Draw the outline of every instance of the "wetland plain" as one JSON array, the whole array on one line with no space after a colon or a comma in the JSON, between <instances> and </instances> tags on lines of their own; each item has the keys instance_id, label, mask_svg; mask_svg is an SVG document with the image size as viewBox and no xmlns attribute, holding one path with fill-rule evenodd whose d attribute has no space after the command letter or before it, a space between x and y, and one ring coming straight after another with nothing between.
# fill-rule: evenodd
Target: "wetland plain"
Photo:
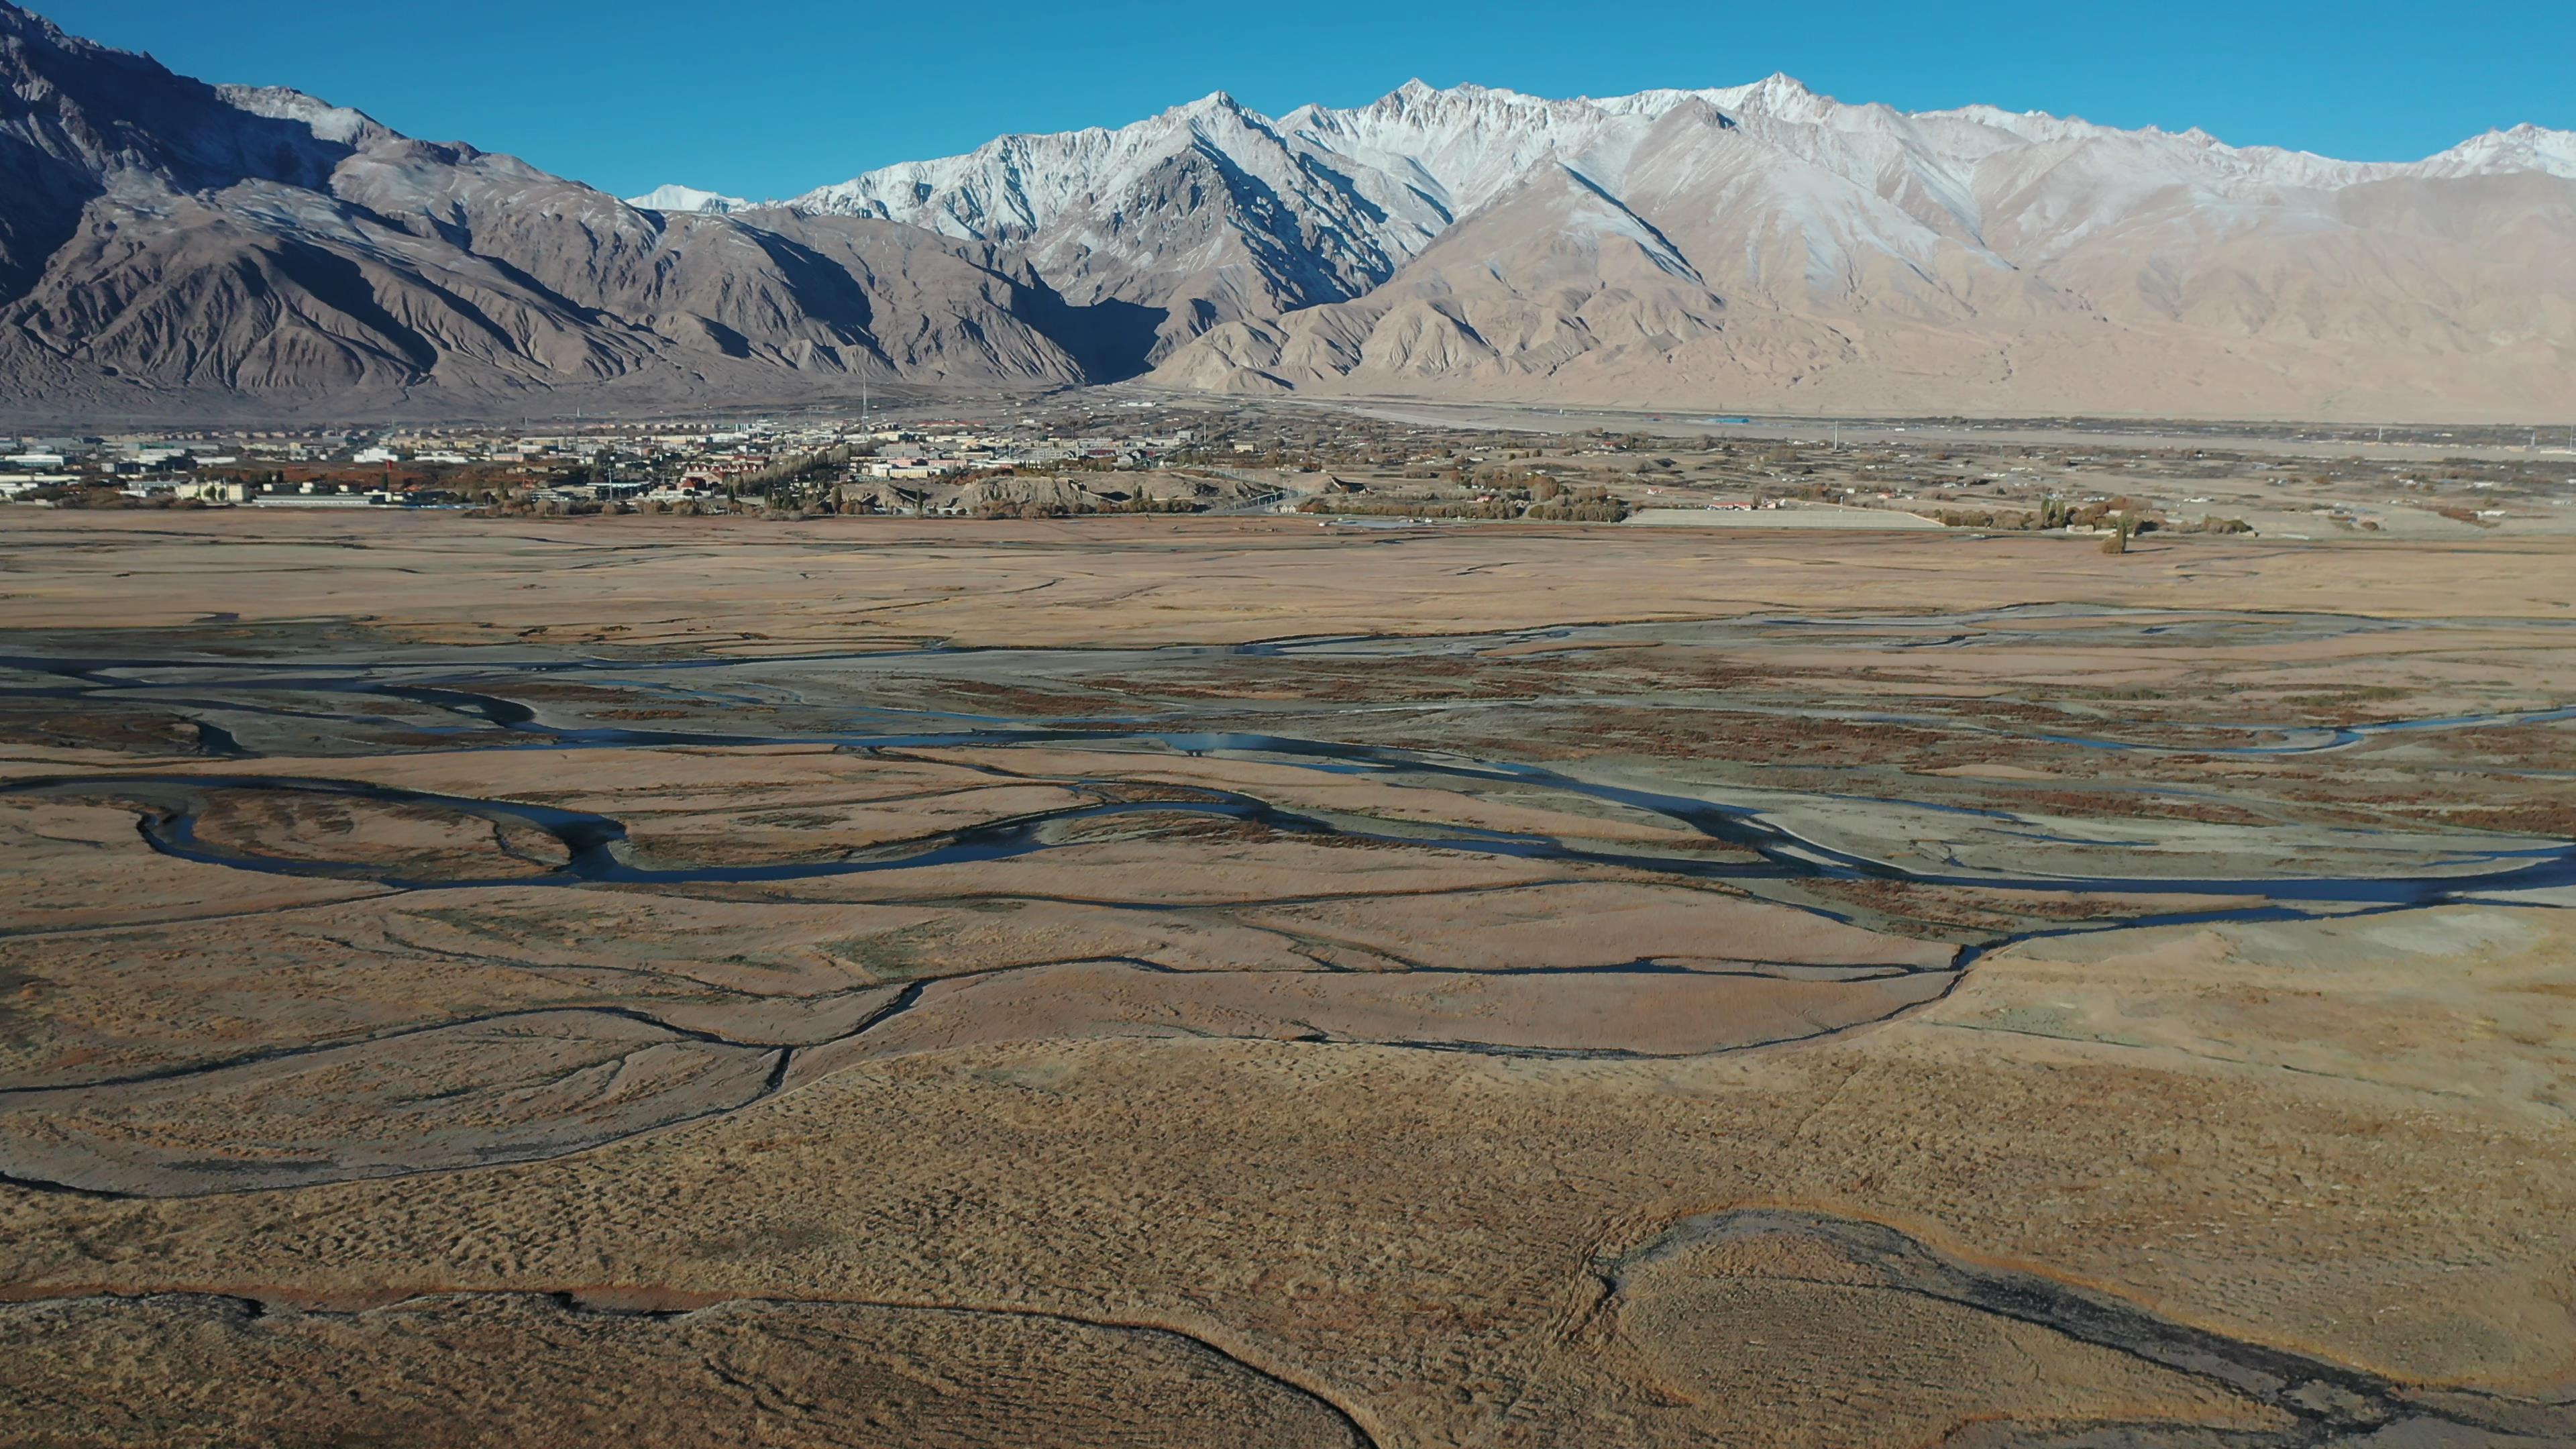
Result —
<instances>
[{"instance_id":1,"label":"wetland plain","mask_svg":"<svg viewBox=\"0 0 2576 1449\"><path fill-rule=\"evenodd\" d=\"M2547 536L2315 542L2152 534L2118 557L2062 536L1521 527L1327 531L1293 518L1028 522L256 515L13 516L0 553L0 872L0 1440L66 1446L201 1443L2370 1446L2576 1443L2576 540Z\"/></svg>"}]
</instances>

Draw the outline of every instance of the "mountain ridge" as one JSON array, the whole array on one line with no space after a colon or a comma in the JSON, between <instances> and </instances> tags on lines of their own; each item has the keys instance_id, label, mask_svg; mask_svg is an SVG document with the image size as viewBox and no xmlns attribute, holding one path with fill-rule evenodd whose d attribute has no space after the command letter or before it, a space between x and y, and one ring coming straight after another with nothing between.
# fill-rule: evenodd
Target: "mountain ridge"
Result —
<instances>
[{"instance_id":1,"label":"mountain ridge","mask_svg":"<svg viewBox=\"0 0 2576 1449\"><path fill-rule=\"evenodd\" d=\"M1101 293L1165 311L1149 376L1172 387L1836 409L2163 411L2402 415L2426 402L2498 415L2543 415L2576 381L2576 134L2526 125L2487 132L2417 162L2353 162L2275 147L2233 147L2200 130L2128 129L1979 105L1916 113L1840 102L1779 73L1742 86L1556 100L1474 85L1437 89L1415 80L1364 106L1259 115L1220 92L1121 128L1001 137L964 155L882 169L785 201L797 211L867 215L1020 248L1051 277L1079 261ZM1139 179L1175 154L1224 151L1347 264L1302 290L1249 261L1255 284L1218 298L1177 286L1162 257L1102 259L1102 210L1170 211ZM1651 236L1661 275L1579 275L1574 259L1626 266L1618 232ZM2460 244L2460 218L2491 218L2491 242Z\"/></svg>"},{"instance_id":2,"label":"mountain ridge","mask_svg":"<svg viewBox=\"0 0 2576 1449\"><path fill-rule=\"evenodd\" d=\"M1705 100L1731 116L1735 109L1758 109L1769 119L1802 111L1810 124L1839 111L1872 112L1919 122L1961 121L2018 133L2033 140L2110 135L2170 139L2254 162L2282 162L2338 171L2353 179L2423 170L2457 174L2463 170L2536 169L2576 179L2576 130L2554 130L2529 122L2494 128L2415 161L2353 161L2272 145L2232 146L2196 126L2177 132L2154 126L2119 128L2037 110L2017 112L1981 103L1907 113L1878 102L1846 103L1817 92L1782 71L1733 87L1651 89L1617 96L1552 99L1471 83L1438 89L1416 78L1364 106L1341 108L1306 103L1272 119L1252 111L1221 90L1120 127L1087 127L1065 132L1006 132L969 151L943 157L895 163L786 197L753 204L684 186L659 188L676 196L695 194L747 205L826 211L883 201L874 194L890 182L907 184L990 157L1026 154L1033 143L1101 143L1152 131L1158 124L1226 109L1286 132L1333 126L1373 113L1402 115L1447 102L1483 102L1519 111L1593 111L1612 116L1654 115L1690 100Z\"/></svg>"},{"instance_id":3,"label":"mountain ridge","mask_svg":"<svg viewBox=\"0 0 2576 1449\"><path fill-rule=\"evenodd\" d=\"M148 58L83 42L15 6L0 3L0 178L19 199L0 231L0 406L20 415L183 416L203 412L509 412L560 394L659 406L688 399L783 396L875 380L1048 387L1082 380L1082 320L1020 263L994 249L864 220L770 215L758 226L725 216L650 213L502 154L404 137L361 113L283 88L214 87L170 73Z\"/></svg>"},{"instance_id":4,"label":"mountain ridge","mask_svg":"<svg viewBox=\"0 0 2576 1449\"><path fill-rule=\"evenodd\" d=\"M2474 137L2418 163L2365 163L1981 106L1917 113L1834 101L1779 73L1743 86L1566 100L1414 81L1364 106L1259 114L1220 91L1121 128L1000 137L964 155L882 169L775 204L672 186L626 201L499 153L402 136L362 112L281 87L212 86L87 41L0 0L0 410L19 413L519 411L550 400L639 407L827 399L866 385L1030 389L1130 378L1214 392L1376 393L1739 408L2492 418L2552 415L2576 384L2576 134L2523 125Z\"/></svg>"}]
</instances>

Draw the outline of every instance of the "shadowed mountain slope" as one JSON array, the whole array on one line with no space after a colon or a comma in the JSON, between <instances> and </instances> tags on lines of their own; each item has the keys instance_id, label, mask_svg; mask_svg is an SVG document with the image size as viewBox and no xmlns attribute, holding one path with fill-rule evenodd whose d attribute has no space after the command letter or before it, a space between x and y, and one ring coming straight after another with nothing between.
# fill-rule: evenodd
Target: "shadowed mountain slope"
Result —
<instances>
[{"instance_id":1,"label":"shadowed mountain slope","mask_svg":"<svg viewBox=\"0 0 2576 1449\"><path fill-rule=\"evenodd\" d=\"M72 39L28 13L0 3L0 180L13 200L0 210L0 400L17 408L150 415L250 405L499 410L560 390L644 403L856 390L858 376L932 383L1047 385L1081 380L1082 314L1055 297L1025 263L990 246L880 222L768 212L749 218L647 211L501 155L404 138L358 114L288 91L212 87L172 74L146 59Z\"/></svg>"}]
</instances>

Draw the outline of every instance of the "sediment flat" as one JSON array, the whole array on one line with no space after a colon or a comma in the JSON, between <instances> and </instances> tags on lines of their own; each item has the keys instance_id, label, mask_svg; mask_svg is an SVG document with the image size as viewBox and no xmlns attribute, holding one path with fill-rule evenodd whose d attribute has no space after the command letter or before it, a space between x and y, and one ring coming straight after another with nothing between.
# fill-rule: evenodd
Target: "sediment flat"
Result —
<instances>
[{"instance_id":1,"label":"sediment flat","mask_svg":"<svg viewBox=\"0 0 2576 1449\"><path fill-rule=\"evenodd\" d=\"M2116 558L2066 538L1563 527L1323 531L1299 520L809 521L60 514L0 534L0 1014L0 1342L0 1429L10 1442L112 1446L391 1432L415 1442L709 1443L757 1418L772 1443L1354 1444L2531 1444L2576 1440L2576 1127L2576 811L2576 541L2344 542L2155 538Z\"/></svg>"}]
</instances>

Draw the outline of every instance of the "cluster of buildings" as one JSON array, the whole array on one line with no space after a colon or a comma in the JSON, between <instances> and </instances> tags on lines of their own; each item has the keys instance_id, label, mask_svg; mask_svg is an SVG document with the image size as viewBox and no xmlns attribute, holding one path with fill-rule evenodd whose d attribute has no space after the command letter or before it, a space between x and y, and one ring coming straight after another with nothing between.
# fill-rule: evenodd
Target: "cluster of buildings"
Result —
<instances>
[{"instance_id":1,"label":"cluster of buildings","mask_svg":"<svg viewBox=\"0 0 2576 1449\"><path fill-rule=\"evenodd\" d=\"M0 437L0 498L23 496L46 489L76 486L111 486L134 492L191 473L201 464L233 464L239 458L205 442L151 438L107 438L96 436L39 436L31 437Z\"/></svg>"},{"instance_id":2,"label":"cluster of buildings","mask_svg":"<svg viewBox=\"0 0 2576 1449\"><path fill-rule=\"evenodd\" d=\"M500 501L571 504L693 504L703 509L735 506L743 496L822 501L850 511L949 513L972 511L979 481L1010 474L1059 475L1158 467L1198 445L1193 430L1112 431L1094 417L998 424L952 418L898 423L808 420L677 426L667 423L585 423L552 431L468 426L385 429L236 430L165 436L0 436L0 501L117 501L282 507L451 506Z\"/></svg>"}]
</instances>

